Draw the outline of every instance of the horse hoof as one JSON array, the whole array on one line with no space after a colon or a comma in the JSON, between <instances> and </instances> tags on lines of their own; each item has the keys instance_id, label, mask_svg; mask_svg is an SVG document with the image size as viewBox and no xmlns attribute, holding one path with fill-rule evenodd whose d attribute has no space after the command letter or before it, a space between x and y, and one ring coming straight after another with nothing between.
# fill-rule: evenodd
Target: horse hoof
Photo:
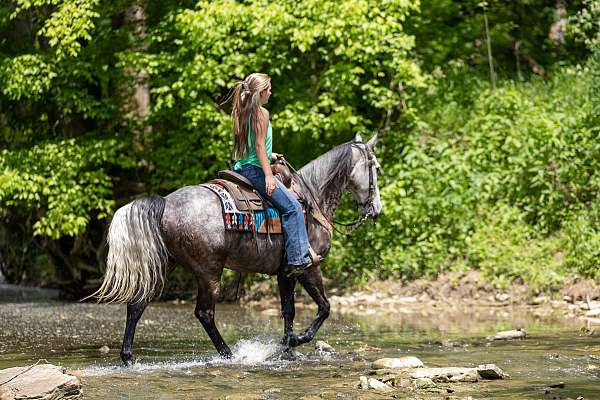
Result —
<instances>
[{"instance_id":1,"label":"horse hoof","mask_svg":"<svg viewBox=\"0 0 600 400\"><path fill-rule=\"evenodd\" d=\"M300 359L300 357L298 353L291 348L289 347L282 352L281 358L282 360L291 361L296 361Z\"/></svg>"},{"instance_id":2,"label":"horse hoof","mask_svg":"<svg viewBox=\"0 0 600 400\"><path fill-rule=\"evenodd\" d=\"M135 360L132 358L128 359L122 359L123 362L125 367L131 367L135 364Z\"/></svg>"},{"instance_id":3,"label":"horse hoof","mask_svg":"<svg viewBox=\"0 0 600 400\"><path fill-rule=\"evenodd\" d=\"M126 367L130 367L134 365L135 363L132 353L122 353L121 356L121 358L123 362Z\"/></svg>"},{"instance_id":4,"label":"horse hoof","mask_svg":"<svg viewBox=\"0 0 600 400\"><path fill-rule=\"evenodd\" d=\"M219 351L220 358L221 357L228 360L232 358L233 356L231 350L228 349Z\"/></svg>"}]
</instances>

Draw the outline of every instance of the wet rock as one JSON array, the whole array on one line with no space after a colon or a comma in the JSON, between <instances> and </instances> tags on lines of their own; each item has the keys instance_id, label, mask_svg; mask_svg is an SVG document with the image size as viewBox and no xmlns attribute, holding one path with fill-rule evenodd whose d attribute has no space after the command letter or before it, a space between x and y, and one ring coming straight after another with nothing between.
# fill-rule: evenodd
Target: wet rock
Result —
<instances>
[{"instance_id":1,"label":"wet rock","mask_svg":"<svg viewBox=\"0 0 600 400\"><path fill-rule=\"evenodd\" d=\"M372 364L372 369L392 369L413 368L417 368L425 366L417 357L411 356L404 356L406 357L392 358L384 358L376 360Z\"/></svg>"},{"instance_id":2,"label":"wet rock","mask_svg":"<svg viewBox=\"0 0 600 400\"><path fill-rule=\"evenodd\" d=\"M368 378L365 376L360 376L360 380L359 387L364 390L369 389L369 387Z\"/></svg>"},{"instance_id":3,"label":"wet rock","mask_svg":"<svg viewBox=\"0 0 600 400\"><path fill-rule=\"evenodd\" d=\"M479 375L476 368L454 367L445 367L443 368L422 368L414 370L410 375L412 379L428 378L437 383L454 382L477 382L479 379Z\"/></svg>"},{"instance_id":4,"label":"wet rock","mask_svg":"<svg viewBox=\"0 0 600 400\"><path fill-rule=\"evenodd\" d=\"M559 383L549 384L548 387L553 388L565 388L565 386L564 382L557 382Z\"/></svg>"},{"instance_id":5,"label":"wet rock","mask_svg":"<svg viewBox=\"0 0 600 400\"><path fill-rule=\"evenodd\" d=\"M435 383L432 379L428 378L418 378L414 380L414 384L415 388L420 389L424 389L436 387Z\"/></svg>"},{"instance_id":6,"label":"wet rock","mask_svg":"<svg viewBox=\"0 0 600 400\"><path fill-rule=\"evenodd\" d=\"M521 329L520 329L515 330L503 331L497 333L497 334L490 336L486 339L490 340L506 340L519 339L523 339L527 336L525 331Z\"/></svg>"},{"instance_id":7,"label":"wet rock","mask_svg":"<svg viewBox=\"0 0 600 400\"><path fill-rule=\"evenodd\" d=\"M585 313L586 317L596 317L600 316L600 308L597 308L589 310Z\"/></svg>"},{"instance_id":8,"label":"wet rock","mask_svg":"<svg viewBox=\"0 0 600 400\"><path fill-rule=\"evenodd\" d=\"M406 297L401 297L397 299L397 302L400 303L414 303L418 301L418 299L414 296L408 296Z\"/></svg>"},{"instance_id":9,"label":"wet rock","mask_svg":"<svg viewBox=\"0 0 600 400\"><path fill-rule=\"evenodd\" d=\"M319 396L321 398L331 399L332 398L336 398L338 394L335 390L328 390L320 393Z\"/></svg>"},{"instance_id":10,"label":"wet rock","mask_svg":"<svg viewBox=\"0 0 600 400\"><path fill-rule=\"evenodd\" d=\"M260 313L266 316L279 316L281 315L281 311L277 309L273 308L268 308L264 310Z\"/></svg>"},{"instance_id":11,"label":"wet rock","mask_svg":"<svg viewBox=\"0 0 600 400\"><path fill-rule=\"evenodd\" d=\"M101 347L97 350L101 353L105 354L109 353L110 349L108 346L105 345Z\"/></svg>"},{"instance_id":12,"label":"wet rock","mask_svg":"<svg viewBox=\"0 0 600 400\"><path fill-rule=\"evenodd\" d=\"M269 388L264 390L264 393L270 394L279 393L281 392L281 389L279 388Z\"/></svg>"},{"instance_id":13,"label":"wet rock","mask_svg":"<svg viewBox=\"0 0 600 400\"><path fill-rule=\"evenodd\" d=\"M450 347L448 348L455 347L465 347L466 345L460 342L457 342L449 340L442 340L439 344L443 347Z\"/></svg>"},{"instance_id":14,"label":"wet rock","mask_svg":"<svg viewBox=\"0 0 600 400\"><path fill-rule=\"evenodd\" d=\"M505 302L509 300L511 296L505 293L499 293L495 295L495 300L499 302Z\"/></svg>"},{"instance_id":15,"label":"wet rock","mask_svg":"<svg viewBox=\"0 0 600 400\"><path fill-rule=\"evenodd\" d=\"M388 392L394 390L390 385L379 380L374 378L370 378L365 376L360 376L360 380L359 387L364 390L371 389L381 392Z\"/></svg>"},{"instance_id":16,"label":"wet rock","mask_svg":"<svg viewBox=\"0 0 600 400\"><path fill-rule=\"evenodd\" d=\"M563 295L563 300L568 303L572 303L573 302L573 298L570 296L569 295L565 295L564 297Z\"/></svg>"},{"instance_id":17,"label":"wet rock","mask_svg":"<svg viewBox=\"0 0 600 400\"><path fill-rule=\"evenodd\" d=\"M600 325L600 318L586 317L583 319L590 325Z\"/></svg>"},{"instance_id":18,"label":"wet rock","mask_svg":"<svg viewBox=\"0 0 600 400\"><path fill-rule=\"evenodd\" d=\"M585 307L584 309L589 310L591 310L600 309L600 301L589 301L584 303Z\"/></svg>"},{"instance_id":19,"label":"wet rock","mask_svg":"<svg viewBox=\"0 0 600 400\"><path fill-rule=\"evenodd\" d=\"M334 353L336 352L334 348L330 345L324 341L318 340L315 344L315 345L314 349L319 352L322 353Z\"/></svg>"},{"instance_id":20,"label":"wet rock","mask_svg":"<svg viewBox=\"0 0 600 400\"><path fill-rule=\"evenodd\" d=\"M74 376L66 374L63 368L52 364L41 364L28 367L17 367L0 370L0 382L4 382L0 390L0 399L4 400L23 399L41 399L45 400L64 399L76 399L80 397L82 392L80 380Z\"/></svg>"},{"instance_id":21,"label":"wet rock","mask_svg":"<svg viewBox=\"0 0 600 400\"><path fill-rule=\"evenodd\" d=\"M380 392L388 392L393 391L393 388L387 384L373 378L369 378L368 382L369 388Z\"/></svg>"},{"instance_id":22,"label":"wet rock","mask_svg":"<svg viewBox=\"0 0 600 400\"><path fill-rule=\"evenodd\" d=\"M477 366L477 371L480 377L484 379L488 379L492 380L499 379L503 379L508 377L508 375L498 367L494 364L486 364Z\"/></svg>"},{"instance_id":23,"label":"wet rock","mask_svg":"<svg viewBox=\"0 0 600 400\"><path fill-rule=\"evenodd\" d=\"M235 394L226 395L225 400L266 400L266 397L263 395L254 394L246 393L233 393Z\"/></svg>"},{"instance_id":24,"label":"wet rock","mask_svg":"<svg viewBox=\"0 0 600 400\"><path fill-rule=\"evenodd\" d=\"M539 305L547 303L549 300L550 299L546 296L536 296L538 297L533 298L530 303L532 305Z\"/></svg>"},{"instance_id":25,"label":"wet rock","mask_svg":"<svg viewBox=\"0 0 600 400\"><path fill-rule=\"evenodd\" d=\"M403 388L407 388L412 387L412 380L408 376L396 374L387 375L377 378L378 380L394 387Z\"/></svg>"},{"instance_id":26,"label":"wet rock","mask_svg":"<svg viewBox=\"0 0 600 400\"><path fill-rule=\"evenodd\" d=\"M355 352L359 353L376 352L380 352L382 349L378 347L369 345L367 344L363 344L355 350L357 351Z\"/></svg>"}]
</instances>

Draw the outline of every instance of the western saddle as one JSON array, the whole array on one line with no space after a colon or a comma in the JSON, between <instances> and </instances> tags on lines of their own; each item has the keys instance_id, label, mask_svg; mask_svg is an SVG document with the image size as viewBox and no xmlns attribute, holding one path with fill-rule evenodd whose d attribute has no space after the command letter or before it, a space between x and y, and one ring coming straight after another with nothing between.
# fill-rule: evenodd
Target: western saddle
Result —
<instances>
[{"instance_id":1,"label":"western saddle","mask_svg":"<svg viewBox=\"0 0 600 400\"><path fill-rule=\"evenodd\" d=\"M238 210L244 212L246 211L251 212L266 209L270 202L264 198L258 193L249 180L242 175L232 170L222 170L218 172L218 178L210 181L224 186L233 198ZM292 173L285 160L277 159L271 166L274 176L278 177L284 185L297 195L292 188ZM319 210L313 210L312 215L318 221L328 230L331 235L333 229L331 225ZM314 266L320 264L322 257L318 254L309 246L310 256Z\"/></svg>"},{"instance_id":2,"label":"western saddle","mask_svg":"<svg viewBox=\"0 0 600 400\"><path fill-rule=\"evenodd\" d=\"M240 211L254 211L266 209L270 202L262 197L254 188L251 182L241 174L231 170L222 170L218 172L218 179L211 180L210 182L219 184L225 188L233 198L237 208ZM277 160L271 166L274 175L278 177L284 184L287 188L291 188L292 178L292 173L283 161Z\"/></svg>"}]
</instances>

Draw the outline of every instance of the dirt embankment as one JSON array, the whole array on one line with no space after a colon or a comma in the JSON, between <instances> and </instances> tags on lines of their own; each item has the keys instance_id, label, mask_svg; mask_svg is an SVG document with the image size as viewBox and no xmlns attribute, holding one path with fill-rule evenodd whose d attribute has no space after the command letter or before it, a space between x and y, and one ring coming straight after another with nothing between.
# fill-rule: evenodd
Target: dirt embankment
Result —
<instances>
[{"instance_id":1,"label":"dirt embankment","mask_svg":"<svg viewBox=\"0 0 600 400\"><path fill-rule=\"evenodd\" d=\"M526 285L514 284L507 288L498 288L488 282L475 270L464 273L452 272L438 276L435 280L420 279L404 284L394 281L377 281L353 291L343 291L333 288L326 290L332 307L342 313L363 314L388 312L395 312L400 309L426 307L444 308L453 307L497 307L518 306L535 308L537 313L544 313L554 310L560 310L566 318L585 318L600 325L600 285L592 280L579 279L567 282L559 289L550 288L544 292L534 290ZM246 306L268 309L278 308L279 300L275 288L268 282L261 282L249 290L241 300ZM314 307L313 301L301 290L297 289L296 303L298 308Z\"/></svg>"}]
</instances>

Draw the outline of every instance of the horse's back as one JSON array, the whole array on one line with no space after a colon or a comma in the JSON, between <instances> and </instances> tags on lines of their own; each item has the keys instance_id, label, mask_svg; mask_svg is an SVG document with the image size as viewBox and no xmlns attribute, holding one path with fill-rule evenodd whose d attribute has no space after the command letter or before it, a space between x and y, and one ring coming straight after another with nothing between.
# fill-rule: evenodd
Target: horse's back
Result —
<instances>
[{"instance_id":1,"label":"horse's back","mask_svg":"<svg viewBox=\"0 0 600 400\"><path fill-rule=\"evenodd\" d=\"M270 274L276 273L283 255L283 242L282 235L271 235L271 241L261 234L257 236L258 242L255 241L252 233L231 232L225 230L222 207L219 197L209 189L200 185L183 187L165 197L166 202L162 220L162 228L169 250L177 262L198 272L205 269L216 271L225 267L246 272L254 272Z\"/></svg>"}]
</instances>

